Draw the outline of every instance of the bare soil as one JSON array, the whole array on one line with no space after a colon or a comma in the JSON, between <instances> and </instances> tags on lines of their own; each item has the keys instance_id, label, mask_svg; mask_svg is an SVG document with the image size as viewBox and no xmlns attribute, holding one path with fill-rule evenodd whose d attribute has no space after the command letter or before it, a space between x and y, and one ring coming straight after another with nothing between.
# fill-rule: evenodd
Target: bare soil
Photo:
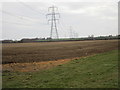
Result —
<instances>
[{"instance_id":1,"label":"bare soil","mask_svg":"<svg viewBox=\"0 0 120 90\"><path fill-rule=\"evenodd\" d=\"M58 65L61 65L66 63L70 61L70 60L77 59L79 58L74 58L72 59L62 59L54 61L45 61L37 62L23 63L17 63L3 64L2 67L3 71L4 71L17 72L15 71L20 72L31 72L43 70L48 69L54 67Z\"/></svg>"},{"instance_id":2,"label":"bare soil","mask_svg":"<svg viewBox=\"0 0 120 90\"><path fill-rule=\"evenodd\" d=\"M5 44L1 45L3 46L2 58L2 62L3 64L8 63L15 63L32 62L48 61L53 60L64 59L78 57L90 55L96 53L104 52L107 51L118 48L118 41L116 40L106 40L100 41L101 40L97 41L79 41L63 42L50 42L34 43L17 43Z\"/></svg>"},{"instance_id":3,"label":"bare soil","mask_svg":"<svg viewBox=\"0 0 120 90\"><path fill-rule=\"evenodd\" d=\"M118 40L95 40L91 41L78 41L60 42L50 42L32 43L17 43L3 44L2 47L3 50L2 55L3 71L4 69L6 70L8 69L14 71L14 70L25 71L36 71L40 69L43 69L48 68L62 64L67 62L75 58L92 55L95 54L104 52L116 49L118 49Z\"/></svg>"}]
</instances>

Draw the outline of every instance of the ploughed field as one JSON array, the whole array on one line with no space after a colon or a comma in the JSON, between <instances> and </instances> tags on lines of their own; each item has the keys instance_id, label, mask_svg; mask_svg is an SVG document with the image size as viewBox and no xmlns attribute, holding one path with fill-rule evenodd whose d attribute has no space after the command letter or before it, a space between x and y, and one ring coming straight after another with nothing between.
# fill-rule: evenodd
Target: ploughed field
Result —
<instances>
[{"instance_id":1,"label":"ploughed field","mask_svg":"<svg viewBox=\"0 0 120 90\"><path fill-rule=\"evenodd\" d=\"M12 63L16 63L31 62L35 62L46 61L55 60L72 58L86 56L98 53L100 53L116 49L118 48L118 40L94 40L90 41L76 41L60 42L48 42L32 43L12 43L2 44L2 62L3 64Z\"/></svg>"}]
</instances>

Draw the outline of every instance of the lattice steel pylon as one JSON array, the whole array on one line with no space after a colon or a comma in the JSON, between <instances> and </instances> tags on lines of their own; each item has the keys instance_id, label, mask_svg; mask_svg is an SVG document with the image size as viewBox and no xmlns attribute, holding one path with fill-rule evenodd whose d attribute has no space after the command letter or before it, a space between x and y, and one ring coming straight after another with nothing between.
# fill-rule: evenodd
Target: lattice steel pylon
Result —
<instances>
[{"instance_id":1,"label":"lattice steel pylon","mask_svg":"<svg viewBox=\"0 0 120 90\"><path fill-rule=\"evenodd\" d=\"M61 14L54 12L58 10L58 8L54 6L51 7L49 7L48 10L50 13L46 14L46 17L51 16L49 20L48 18L48 23L51 22L51 27L50 36L51 40L53 38L57 38L58 39L59 38L57 26L56 21L59 21L59 19L56 19L56 17L58 14L60 19L60 15ZM55 31L55 35L54 33Z\"/></svg>"}]
</instances>

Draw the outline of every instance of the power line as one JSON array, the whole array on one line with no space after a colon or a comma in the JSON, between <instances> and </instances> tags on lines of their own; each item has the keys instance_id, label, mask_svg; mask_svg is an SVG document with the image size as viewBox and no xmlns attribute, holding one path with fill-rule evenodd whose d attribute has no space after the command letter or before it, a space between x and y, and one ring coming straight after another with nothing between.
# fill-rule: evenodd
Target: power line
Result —
<instances>
[{"instance_id":1,"label":"power line","mask_svg":"<svg viewBox=\"0 0 120 90\"><path fill-rule=\"evenodd\" d=\"M4 21L0 21L0 22L5 23L14 24L26 26L31 26L31 25L20 23L12 22Z\"/></svg>"},{"instance_id":2,"label":"power line","mask_svg":"<svg viewBox=\"0 0 120 90\"><path fill-rule=\"evenodd\" d=\"M24 20L29 22L29 21L32 21L30 19L32 19L32 17L28 17L28 16L19 16L14 14L3 10L0 10L2 13L12 16L12 17L16 17L22 20ZM8 22L8 21L5 21L4 23L20 24L20 25L26 25L27 24L17 23L15 22L16 23ZM28 27L29 25L27 25ZM37 19L38 20L38 19ZM29 21L28 21L29 20ZM32 20L33 21L33 20Z\"/></svg>"},{"instance_id":3,"label":"power line","mask_svg":"<svg viewBox=\"0 0 120 90\"><path fill-rule=\"evenodd\" d=\"M2 13L8 14L8 15L17 17L21 19L24 19L22 17L11 13L6 11L0 10Z\"/></svg>"},{"instance_id":4,"label":"power line","mask_svg":"<svg viewBox=\"0 0 120 90\"><path fill-rule=\"evenodd\" d=\"M23 16L19 16L11 13L3 10L0 10L1 11L3 12L1 13L4 13L8 15L17 17L21 19L25 19L28 20L28 18L32 18L33 17ZM44 14L34 9L28 5L22 2L18 2L20 3L28 8L33 10L43 15L44 15Z\"/></svg>"},{"instance_id":5,"label":"power line","mask_svg":"<svg viewBox=\"0 0 120 90\"><path fill-rule=\"evenodd\" d=\"M1 12L11 16L13 16L23 20L29 20L31 19L27 19L32 17L24 16L19 16L9 12L2 10L0 10Z\"/></svg>"},{"instance_id":6,"label":"power line","mask_svg":"<svg viewBox=\"0 0 120 90\"><path fill-rule=\"evenodd\" d=\"M58 38L57 39L59 38L58 34L56 21L59 21L59 19L57 19L56 20L56 15L59 15L59 18L60 18L60 14L55 12L57 9L58 11L58 8L54 6L50 7L49 6L48 11L49 11L52 13L49 13L45 16L48 17L46 16L51 16L51 19L48 19L48 22L51 22L51 27L50 38L53 38L53 32L55 31L56 36L55 34L54 38ZM52 11L50 11L50 10L51 10Z\"/></svg>"},{"instance_id":7,"label":"power line","mask_svg":"<svg viewBox=\"0 0 120 90\"><path fill-rule=\"evenodd\" d=\"M34 11L40 14L45 15L45 14L40 12L35 9L34 9L30 6L18 0L19 2L20 3L26 7L33 10Z\"/></svg>"},{"instance_id":8,"label":"power line","mask_svg":"<svg viewBox=\"0 0 120 90\"><path fill-rule=\"evenodd\" d=\"M67 37L69 37L69 34L67 26L68 28L68 24L64 23L65 19L66 18L62 19L61 18L59 25L60 23L61 29L62 30L66 30L68 34L67 33ZM63 20L64 20L64 21L63 22Z\"/></svg>"}]
</instances>

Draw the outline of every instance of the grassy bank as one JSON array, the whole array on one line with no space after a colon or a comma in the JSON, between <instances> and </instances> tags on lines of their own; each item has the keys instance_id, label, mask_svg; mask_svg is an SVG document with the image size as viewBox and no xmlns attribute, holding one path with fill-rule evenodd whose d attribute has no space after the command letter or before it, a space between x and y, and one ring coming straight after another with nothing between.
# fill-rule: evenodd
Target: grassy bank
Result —
<instances>
[{"instance_id":1,"label":"grassy bank","mask_svg":"<svg viewBox=\"0 0 120 90\"><path fill-rule=\"evenodd\" d=\"M70 62L66 64L60 65L51 69L37 72L12 72L4 71L3 74L3 88L117 88L118 86L118 54L117 50L115 50L110 52L94 55L96 56L92 56L75 60L71 61Z\"/></svg>"}]
</instances>

